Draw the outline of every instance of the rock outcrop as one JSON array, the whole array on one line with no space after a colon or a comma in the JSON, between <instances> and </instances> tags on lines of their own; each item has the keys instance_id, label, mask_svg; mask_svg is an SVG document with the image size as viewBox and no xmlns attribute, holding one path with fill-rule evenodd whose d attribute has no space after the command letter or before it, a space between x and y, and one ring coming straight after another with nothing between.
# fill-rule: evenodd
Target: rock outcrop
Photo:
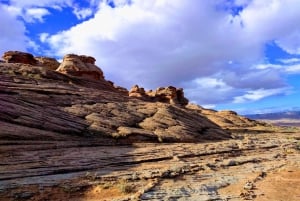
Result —
<instances>
[{"instance_id":1,"label":"rock outcrop","mask_svg":"<svg viewBox=\"0 0 300 201\"><path fill-rule=\"evenodd\" d=\"M64 56L63 61L57 69L58 72L74 76L83 77L95 80L102 80L105 78L101 69L95 65L95 58L88 56L82 55L68 54Z\"/></svg>"},{"instance_id":2,"label":"rock outcrop","mask_svg":"<svg viewBox=\"0 0 300 201\"><path fill-rule=\"evenodd\" d=\"M78 137L102 139L111 143L156 142L199 142L209 140L220 140L230 138L230 134L203 116L178 105L169 103L180 103L182 96L181 90L173 87L161 88L154 93L148 95L149 100L141 100L130 97L124 91L114 87L111 82L104 80L101 70L93 64L95 60L91 57L71 55L67 55L57 71L49 70L44 67L10 63L0 63L0 109L1 113L0 120L0 139L18 139L29 140L43 139L47 140L56 139L70 139ZM86 78L86 75L96 75L92 73L97 73L97 79ZM83 74L89 71L93 74ZM63 70L65 74L59 73Z\"/></svg>"},{"instance_id":3,"label":"rock outcrop","mask_svg":"<svg viewBox=\"0 0 300 201\"><path fill-rule=\"evenodd\" d=\"M139 85L135 85L130 89L129 93L129 97L133 97L142 98L147 99L145 100L149 99L148 95L146 93L144 88L137 86Z\"/></svg>"},{"instance_id":4,"label":"rock outcrop","mask_svg":"<svg viewBox=\"0 0 300 201\"><path fill-rule=\"evenodd\" d=\"M115 87L113 83L104 79L103 72L96 65L93 57L70 54L65 56L57 71L53 71L57 63L51 59L38 58L37 65L23 65L30 63L30 58L37 62L31 54L17 54L5 54L6 63L0 63L0 109L1 113L0 120L1 127L0 139L7 139L12 138L11 131L15 129L13 138L26 139L56 139L77 137L106 139L115 143L150 142L200 142L208 140L218 140L230 138L230 133L225 128L256 126L256 122L240 116L233 112L220 112L209 110L199 107L185 106L189 102L184 96L183 89L178 89L172 86L159 88L154 91L146 91L136 85L129 92L122 88ZM7 55L23 55L18 57ZM49 63L53 67L46 67Z\"/></svg>"},{"instance_id":5,"label":"rock outcrop","mask_svg":"<svg viewBox=\"0 0 300 201\"><path fill-rule=\"evenodd\" d=\"M39 66L42 66L48 69L49 70L56 70L59 66L60 64L56 59L48 57L35 57L35 58L37 61Z\"/></svg>"},{"instance_id":6,"label":"rock outcrop","mask_svg":"<svg viewBox=\"0 0 300 201\"><path fill-rule=\"evenodd\" d=\"M37 63L37 61L32 54L18 51L8 51L4 53L2 57L3 58L5 62L10 63L20 63L25 64L36 65Z\"/></svg>"},{"instance_id":7,"label":"rock outcrop","mask_svg":"<svg viewBox=\"0 0 300 201\"><path fill-rule=\"evenodd\" d=\"M172 86L166 87L160 87L155 90L156 91L151 90L146 92L143 87L142 89L137 85L136 85L132 87L132 88L129 92L129 96L131 97L135 97L150 101L168 103L178 105L183 105L183 106L188 104L188 99L184 97L184 93L182 88L177 88Z\"/></svg>"},{"instance_id":8,"label":"rock outcrop","mask_svg":"<svg viewBox=\"0 0 300 201\"><path fill-rule=\"evenodd\" d=\"M225 129L238 129L242 128L245 129L247 128L260 126L262 127L267 126L266 123L258 121L253 120L237 114L236 112L228 110L218 111L210 109L206 109L200 106L194 104L190 104L186 106L186 107L193 110L198 112L213 122Z\"/></svg>"}]
</instances>

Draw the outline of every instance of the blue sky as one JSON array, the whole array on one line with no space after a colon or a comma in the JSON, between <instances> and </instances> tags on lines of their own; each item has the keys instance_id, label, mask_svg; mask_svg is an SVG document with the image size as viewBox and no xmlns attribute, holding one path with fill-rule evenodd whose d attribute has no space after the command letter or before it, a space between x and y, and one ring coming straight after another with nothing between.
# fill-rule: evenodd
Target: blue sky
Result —
<instances>
[{"instance_id":1,"label":"blue sky","mask_svg":"<svg viewBox=\"0 0 300 201\"><path fill-rule=\"evenodd\" d=\"M189 100L205 107L217 109L231 109L243 114L270 112L286 110L300 110L299 102L300 96L300 23L300 0L214 0L210 1L188 0L88 0L0 0L0 53L10 50L17 50L30 52L36 55L46 55L60 59L67 53L85 54L95 57L97 65L104 71L106 78L121 86L129 88L136 83L147 89L154 89L160 86L170 86L183 87Z\"/></svg>"}]
</instances>

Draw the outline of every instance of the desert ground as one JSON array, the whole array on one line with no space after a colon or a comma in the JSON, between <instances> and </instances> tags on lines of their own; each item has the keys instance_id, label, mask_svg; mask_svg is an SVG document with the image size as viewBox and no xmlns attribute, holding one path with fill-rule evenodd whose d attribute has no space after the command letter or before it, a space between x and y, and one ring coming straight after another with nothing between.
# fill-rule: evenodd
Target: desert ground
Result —
<instances>
[{"instance_id":1,"label":"desert ground","mask_svg":"<svg viewBox=\"0 0 300 201\"><path fill-rule=\"evenodd\" d=\"M53 142L19 142L14 144L2 140L0 148L1 161L0 178L0 200L75 200L79 201L98 200L206 200L261 200L296 201L300 199L300 132L272 133L252 133L248 131L244 133L234 133L234 139L215 142L199 143L139 143L121 146L106 146L94 142L90 144L79 141L65 142L61 141Z\"/></svg>"}]
</instances>

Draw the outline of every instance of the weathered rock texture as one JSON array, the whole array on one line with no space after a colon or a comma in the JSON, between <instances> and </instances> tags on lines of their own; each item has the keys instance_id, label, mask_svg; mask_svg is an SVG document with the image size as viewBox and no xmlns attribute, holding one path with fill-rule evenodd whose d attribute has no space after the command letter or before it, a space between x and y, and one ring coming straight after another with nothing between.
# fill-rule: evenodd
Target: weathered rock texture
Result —
<instances>
[{"instance_id":1,"label":"weathered rock texture","mask_svg":"<svg viewBox=\"0 0 300 201\"><path fill-rule=\"evenodd\" d=\"M7 53L6 51L2 57L7 63L20 63L25 64L36 65L37 63L37 61L32 54L18 51L8 51Z\"/></svg>"},{"instance_id":2,"label":"weathered rock texture","mask_svg":"<svg viewBox=\"0 0 300 201\"><path fill-rule=\"evenodd\" d=\"M129 96L131 97L135 97L140 98L144 100L157 102L161 102L173 104L182 105L187 105L188 103L188 99L184 97L184 93L182 88L177 88L172 86L166 87L160 87L155 90L156 91L151 90L146 92L143 87L142 89L137 85L136 85L132 87L132 88L129 92Z\"/></svg>"},{"instance_id":3,"label":"weathered rock texture","mask_svg":"<svg viewBox=\"0 0 300 201\"><path fill-rule=\"evenodd\" d=\"M231 111L218 112L193 105L188 105L182 90L172 87L160 88L155 91L146 92L137 86L131 93L131 98L125 89L114 87L112 82L105 80L102 71L94 65L95 59L85 56L67 55L57 71L53 71L54 67L49 68L39 60L39 64L34 64L33 55L12 52L3 57L6 62L0 62L0 200L76 200L234 200L251 199L256 196L271 195L271 200L275 200L277 195L282 200L290 196L291 200L297 200L299 193L299 180L293 179L276 184L280 193L265 191L261 192L254 185L268 186L268 176L286 167L282 175L291 178L299 178L300 173L299 168L299 133L276 134L266 125L242 117ZM273 133L255 135L259 127L261 131ZM267 182L259 184L260 179ZM282 191L289 192L282 195ZM235 132L230 134L227 130Z\"/></svg>"},{"instance_id":4,"label":"weathered rock texture","mask_svg":"<svg viewBox=\"0 0 300 201\"><path fill-rule=\"evenodd\" d=\"M56 70L59 66L60 64L56 59L48 57L36 57L34 58L38 61L38 65L41 66L43 66L47 68L49 70Z\"/></svg>"},{"instance_id":5,"label":"weathered rock texture","mask_svg":"<svg viewBox=\"0 0 300 201\"><path fill-rule=\"evenodd\" d=\"M271 125L268 125L264 122L257 121L238 115L236 112L227 110L222 111L218 111L209 109L206 109L200 106L192 104L190 104L186 106L186 108L191 109L198 112L202 115L206 117L213 122L225 129L244 129L256 127L267 127Z\"/></svg>"},{"instance_id":6,"label":"weathered rock texture","mask_svg":"<svg viewBox=\"0 0 300 201\"><path fill-rule=\"evenodd\" d=\"M143 101L135 98L131 98L114 87L111 83L104 80L95 80L65 75L42 67L30 66L25 66L22 64L14 64L0 63L1 72L0 77L0 109L1 113L0 120L1 128L0 135L0 139L30 139L32 140L41 138L50 140L83 136L91 138L98 138L110 140L116 143L128 143L144 141L159 142L190 142L210 140L218 140L230 138L230 134L204 116L180 106L172 105L168 103Z\"/></svg>"},{"instance_id":7,"label":"weathered rock texture","mask_svg":"<svg viewBox=\"0 0 300 201\"><path fill-rule=\"evenodd\" d=\"M96 80L101 80L105 78L101 69L95 65L95 58L88 56L83 55L67 54L63 59L63 61L58 68L57 71L66 74L83 77Z\"/></svg>"},{"instance_id":8,"label":"weathered rock texture","mask_svg":"<svg viewBox=\"0 0 300 201\"><path fill-rule=\"evenodd\" d=\"M112 82L104 80L103 72L94 64L96 60L92 57L71 54L66 56L56 72L44 67L28 65L21 63L0 63L0 122L1 126L0 139L37 139L41 138L48 139L57 139L82 136L87 137L106 139L116 143L149 142L200 142L208 140L220 140L230 138L230 133L222 128L247 127L259 125L259 123L240 116L233 112L220 112L209 110L196 106L186 105L189 101L184 97L183 90L173 87L159 88L154 91L145 92L143 88L136 86L127 94L122 90L113 86ZM48 59L40 59L39 62L47 63ZM35 59L31 54L20 54ZM7 56L3 57L8 61L13 62ZM14 55L10 52L4 55ZM14 135L10 133L15 130Z\"/></svg>"}]
</instances>

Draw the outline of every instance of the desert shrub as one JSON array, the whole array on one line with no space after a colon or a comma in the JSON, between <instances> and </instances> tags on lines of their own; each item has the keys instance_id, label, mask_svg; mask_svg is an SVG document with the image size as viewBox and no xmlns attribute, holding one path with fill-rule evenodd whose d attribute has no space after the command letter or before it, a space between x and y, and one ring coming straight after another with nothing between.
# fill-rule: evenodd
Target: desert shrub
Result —
<instances>
[{"instance_id":1,"label":"desert shrub","mask_svg":"<svg viewBox=\"0 0 300 201\"><path fill-rule=\"evenodd\" d=\"M124 179L120 181L118 185L119 190L123 193L127 194L135 192L135 188L134 185L133 185L129 183L128 182L128 181Z\"/></svg>"}]
</instances>

